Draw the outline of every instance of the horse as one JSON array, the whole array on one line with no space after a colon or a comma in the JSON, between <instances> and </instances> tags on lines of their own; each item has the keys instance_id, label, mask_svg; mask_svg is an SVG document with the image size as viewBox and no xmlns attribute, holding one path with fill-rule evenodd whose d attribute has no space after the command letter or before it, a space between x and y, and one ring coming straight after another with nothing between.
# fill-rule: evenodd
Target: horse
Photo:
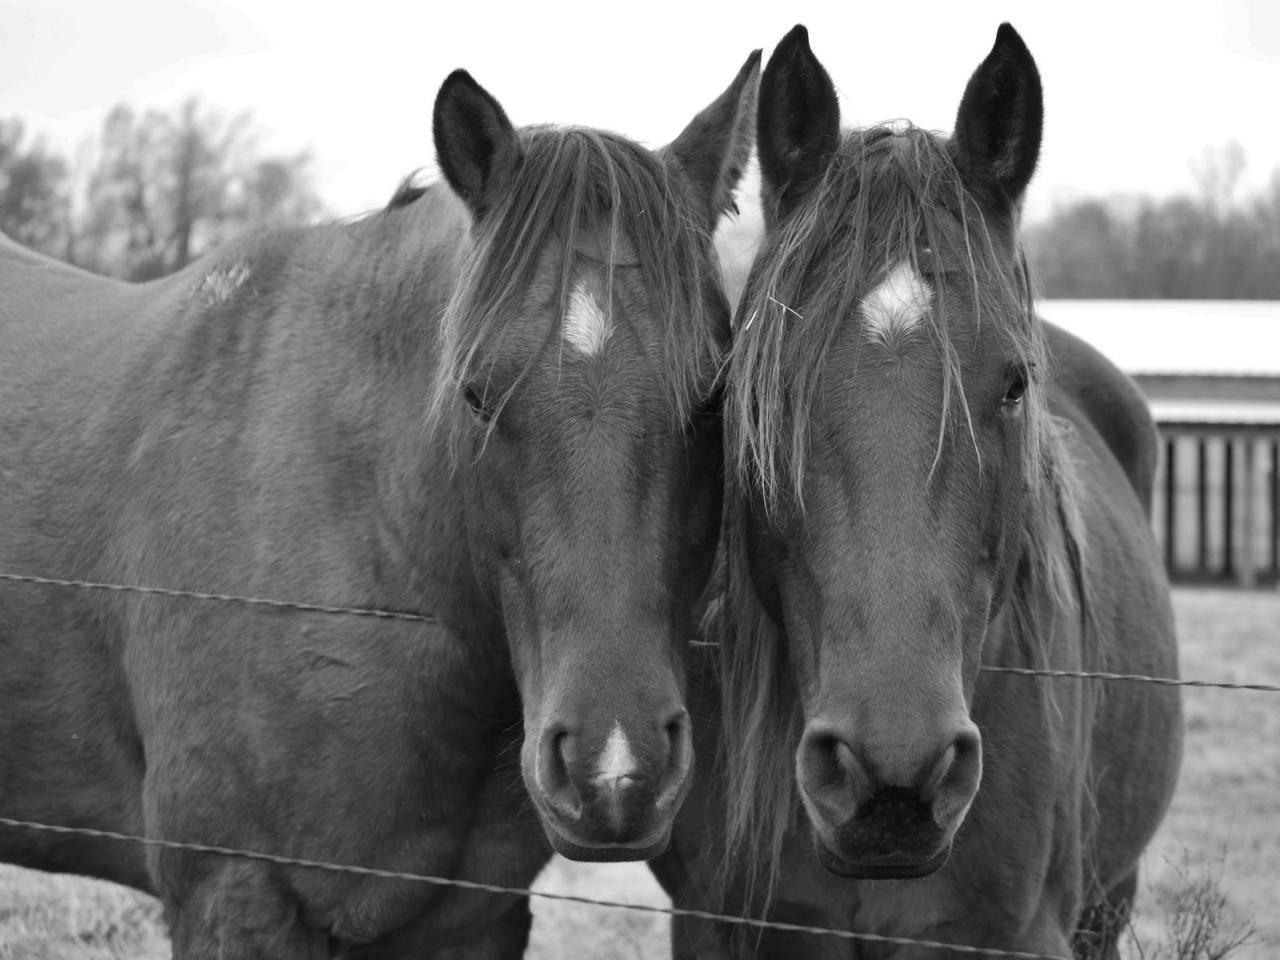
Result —
<instances>
[{"instance_id":1,"label":"horse","mask_svg":"<svg viewBox=\"0 0 1280 960\"><path fill-rule=\"evenodd\" d=\"M760 52L752 53L727 89L659 151L601 129L512 125L498 101L463 70L447 76L434 103L431 127L444 183L403 186L384 210L352 221L263 233L229 244L171 277L136 286L90 275L5 242L0 249L0 571L0 816L523 889L555 851L580 860L640 860L665 846L694 762L683 678L694 600L708 576L720 528L723 444L714 388L730 326L712 235L752 149ZM0 827L0 859L26 867L104 877L160 896L179 960L432 957L495 960L522 955L531 921L527 898L12 827ZM309 602L406 614L379 618L67 586L71 581Z\"/></svg>"},{"instance_id":2,"label":"horse","mask_svg":"<svg viewBox=\"0 0 1280 960\"><path fill-rule=\"evenodd\" d=\"M1100 354L1038 318L1018 233L1022 200L1037 163L1044 115L1039 72L1022 38L1006 23L964 90L950 138L903 123L842 132L835 88L799 25L778 45L762 76L757 127L766 235L737 310L725 386L727 489L721 557L704 619L709 653L692 667L690 701L702 755L719 753L714 776L700 775L654 872L678 907L844 931L847 937L675 918L672 943L677 958L932 958L967 955L946 946L1112 959L1135 892L1139 859L1170 803L1181 759L1181 708L1177 688L1014 675L1015 670L1107 671L1178 676L1170 592L1148 525L1156 445L1154 425L1136 387Z\"/></svg>"}]
</instances>

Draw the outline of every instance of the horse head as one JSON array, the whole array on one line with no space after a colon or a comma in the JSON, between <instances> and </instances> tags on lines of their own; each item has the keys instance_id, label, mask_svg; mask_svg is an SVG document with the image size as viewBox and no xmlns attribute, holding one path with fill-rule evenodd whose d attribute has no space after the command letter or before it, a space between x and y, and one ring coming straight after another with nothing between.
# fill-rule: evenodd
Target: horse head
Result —
<instances>
[{"instance_id":1,"label":"horse head","mask_svg":"<svg viewBox=\"0 0 1280 960\"><path fill-rule=\"evenodd\" d=\"M796 785L823 863L834 872L860 878L928 875L943 863L982 781L982 739L970 709L991 625L1025 571L1027 530L1058 525L1058 509L1047 461L1051 426L1043 394L1043 335L1034 316L1016 232L1021 199L1036 165L1041 135L1041 87L1035 64L1017 33L1006 24L966 86L951 139L904 124L841 133L835 89L799 26L780 43L762 77L758 133L768 237L747 284L731 361L726 419L739 523L732 548L766 617L785 637L768 658L786 677L803 715L792 741ZM763 696L759 651L736 639L726 683L731 716L751 717L749 698Z\"/></svg>"},{"instance_id":2,"label":"horse head","mask_svg":"<svg viewBox=\"0 0 1280 960\"><path fill-rule=\"evenodd\" d=\"M579 128L513 128L498 102L462 70L446 79L435 105L434 134L441 170L470 213L472 251L444 321L445 341L432 413L451 433L458 469L465 470L467 528L476 576L500 613L523 706L525 733L522 761L524 779L553 847L576 859L642 859L663 849L694 762L682 666L694 600L707 578L720 523L722 449L716 383L730 319L711 239L750 152L759 61L756 51L727 89L666 148L653 152L614 134Z\"/></svg>"}]
</instances>

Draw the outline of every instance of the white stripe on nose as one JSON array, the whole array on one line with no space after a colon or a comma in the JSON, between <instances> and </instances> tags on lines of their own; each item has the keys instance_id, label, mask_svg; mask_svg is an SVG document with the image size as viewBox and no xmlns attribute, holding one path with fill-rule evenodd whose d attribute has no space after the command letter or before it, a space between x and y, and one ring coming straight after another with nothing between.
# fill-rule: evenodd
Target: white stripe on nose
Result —
<instances>
[{"instance_id":1,"label":"white stripe on nose","mask_svg":"<svg viewBox=\"0 0 1280 960\"><path fill-rule=\"evenodd\" d=\"M597 781L607 785L614 785L624 778L629 778L633 776L639 765L637 758L632 754L628 739L620 721L615 720L615 724L601 753L599 761Z\"/></svg>"}]
</instances>

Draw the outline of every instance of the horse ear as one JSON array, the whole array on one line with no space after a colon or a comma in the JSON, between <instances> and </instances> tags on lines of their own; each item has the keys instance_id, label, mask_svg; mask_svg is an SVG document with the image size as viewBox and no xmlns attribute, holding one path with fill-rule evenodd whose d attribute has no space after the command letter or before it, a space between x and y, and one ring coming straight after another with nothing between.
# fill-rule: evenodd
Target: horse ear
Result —
<instances>
[{"instance_id":1,"label":"horse ear","mask_svg":"<svg viewBox=\"0 0 1280 960\"><path fill-rule=\"evenodd\" d=\"M464 70L458 69L445 78L436 99L433 114L433 135L438 162L447 182L478 218L482 217L508 187L520 163L522 152L517 134L499 103Z\"/></svg>"},{"instance_id":2,"label":"horse ear","mask_svg":"<svg viewBox=\"0 0 1280 960\"><path fill-rule=\"evenodd\" d=\"M805 198L822 177L838 146L840 117L837 95L829 75L810 49L807 28L798 24L780 42L768 62L761 83L757 137L762 179L763 204L767 221L771 223L787 215Z\"/></svg>"},{"instance_id":3,"label":"horse ear","mask_svg":"<svg viewBox=\"0 0 1280 960\"><path fill-rule=\"evenodd\" d=\"M677 164L691 180L707 212L709 229L714 230L721 215L734 208L733 193L746 167L754 137L755 117L762 51L756 50L749 56L728 88L710 105L700 112L662 153Z\"/></svg>"},{"instance_id":4,"label":"horse ear","mask_svg":"<svg viewBox=\"0 0 1280 960\"><path fill-rule=\"evenodd\" d=\"M1026 45L1010 24L1004 23L999 27L993 49L970 78L958 110L952 145L953 156L961 172L973 185L992 198L1016 207L1032 177L1039 157L1043 123L1043 95L1039 72Z\"/></svg>"}]
</instances>

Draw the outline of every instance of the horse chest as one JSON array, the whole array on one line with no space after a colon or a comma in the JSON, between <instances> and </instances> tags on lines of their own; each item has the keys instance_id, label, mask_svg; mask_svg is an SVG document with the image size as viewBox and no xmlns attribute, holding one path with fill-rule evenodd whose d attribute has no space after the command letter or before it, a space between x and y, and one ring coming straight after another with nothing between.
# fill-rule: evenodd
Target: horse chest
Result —
<instances>
[{"instance_id":1,"label":"horse chest","mask_svg":"<svg viewBox=\"0 0 1280 960\"><path fill-rule=\"evenodd\" d=\"M923 878L901 881L860 882L850 917L851 929L893 936L920 936L954 918L953 912L957 904L948 882L937 875Z\"/></svg>"},{"instance_id":2,"label":"horse chest","mask_svg":"<svg viewBox=\"0 0 1280 960\"><path fill-rule=\"evenodd\" d=\"M463 807L452 811L452 815L404 836L398 845L404 852L412 851L408 871L460 881L523 889L529 888L552 854L537 820L523 797L518 768L497 764L489 772L478 789L468 790ZM399 918L402 925L383 937L413 947L484 940L492 926L510 915L519 901L512 897L448 886L416 885L396 890L375 882L346 900L352 911L333 918L329 927L339 939L367 940L372 926L387 930L389 918Z\"/></svg>"}]
</instances>

